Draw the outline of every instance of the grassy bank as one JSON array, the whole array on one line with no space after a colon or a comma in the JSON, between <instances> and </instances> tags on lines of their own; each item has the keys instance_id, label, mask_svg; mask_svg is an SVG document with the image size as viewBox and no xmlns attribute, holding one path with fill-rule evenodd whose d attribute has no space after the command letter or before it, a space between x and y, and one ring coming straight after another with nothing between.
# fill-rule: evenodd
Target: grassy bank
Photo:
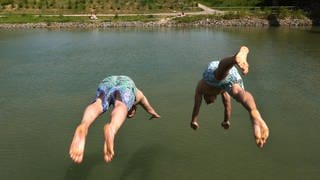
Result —
<instances>
[{"instance_id":1,"label":"grassy bank","mask_svg":"<svg viewBox=\"0 0 320 180\"><path fill-rule=\"evenodd\" d=\"M294 19L303 19L307 18L307 13L301 10L294 10L290 8L279 8L275 9L271 8L262 8L258 7L252 8L242 8L244 7L239 8L233 7L235 8L230 8L226 11L225 12L226 8L220 8L220 10L224 10L225 14L200 15L194 16L188 16L182 17L177 19L177 22L186 23L190 23L206 19L227 20L236 19L240 19L248 17L252 17L262 19L268 19L272 17L276 19L287 19L285 18Z\"/></svg>"},{"instance_id":2,"label":"grassy bank","mask_svg":"<svg viewBox=\"0 0 320 180\"><path fill-rule=\"evenodd\" d=\"M74 16L54 15L56 16L48 15L42 15L22 14L2 14L4 15L0 15L0 24L15 24L36 23L51 23L55 22L60 23L72 22L79 23L88 23L97 22L95 23L104 22L129 22L136 21L145 22L156 21L159 19L152 15L147 15L125 16L120 16L116 14L114 15L106 16L102 16L97 20L93 21L89 19L89 16Z\"/></svg>"},{"instance_id":3,"label":"grassy bank","mask_svg":"<svg viewBox=\"0 0 320 180\"><path fill-rule=\"evenodd\" d=\"M127 16L115 14L111 14L107 16L98 16L99 19L94 22L133 22L131 21L147 22L158 21L164 18L169 18L174 19L178 23L192 23L201 20L208 19L225 20L236 19L240 19L246 17L254 17L262 19L267 19L271 16L278 19L290 18L297 19L301 19L306 18L306 13L300 10L295 10L283 8L280 8L276 10L269 8L262 9L255 8L253 9L234 9L231 11L227 11L223 14L197 15L190 15L179 17L170 16L142 15L133 15ZM35 23L51 23L55 22L62 23L67 22L88 23L93 22L90 20L88 15L78 16L56 15L48 15L26 14L16 14L8 13L6 14L0 14L0 24L12 24Z\"/></svg>"}]
</instances>

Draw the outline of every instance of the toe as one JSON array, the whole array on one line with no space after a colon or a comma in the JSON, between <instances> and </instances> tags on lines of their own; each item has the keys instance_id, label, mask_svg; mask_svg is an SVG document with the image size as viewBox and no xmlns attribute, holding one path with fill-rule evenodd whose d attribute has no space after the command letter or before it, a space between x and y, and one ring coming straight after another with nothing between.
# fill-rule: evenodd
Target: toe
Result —
<instances>
[{"instance_id":1,"label":"toe","mask_svg":"<svg viewBox=\"0 0 320 180\"><path fill-rule=\"evenodd\" d=\"M263 144L264 144L262 140L261 139L257 139L256 142L256 143L259 148L263 148Z\"/></svg>"}]
</instances>

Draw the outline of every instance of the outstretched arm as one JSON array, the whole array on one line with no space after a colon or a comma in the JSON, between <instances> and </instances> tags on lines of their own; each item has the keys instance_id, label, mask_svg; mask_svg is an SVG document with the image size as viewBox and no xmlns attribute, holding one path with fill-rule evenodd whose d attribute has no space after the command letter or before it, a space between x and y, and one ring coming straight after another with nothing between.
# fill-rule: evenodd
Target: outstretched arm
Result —
<instances>
[{"instance_id":1,"label":"outstretched arm","mask_svg":"<svg viewBox=\"0 0 320 180\"><path fill-rule=\"evenodd\" d=\"M138 89L137 88L136 100L151 116L151 118L149 119L156 118L160 118L160 115L158 114L157 113L154 109L150 104L148 101L148 100L142 92Z\"/></svg>"},{"instance_id":2,"label":"outstretched arm","mask_svg":"<svg viewBox=\"0 0 320 180\"><path fill-rule=\"evenodd\" d=\"M191 128L193 128L195 130L199 128L199 126L197 122L198 120L198 116L202 100L202 95L200 82L199 82L196 88L194 98L194 103L192 115L191 124Z\"/></svg>"},{"instance_id":3,"label":"outstretched arm","mask_svg":"<svg viewBox=\"0 0 320 180\"><path fill-rule=\"evenodd\" d=\"M223 92L221 95L223 104L224 106L224 120L221 124L221 126L225 129L229 129L230 125L231 110L232 110L231 103L231 99L230 95L226 92Z\"/></svg>"}]
</instances>

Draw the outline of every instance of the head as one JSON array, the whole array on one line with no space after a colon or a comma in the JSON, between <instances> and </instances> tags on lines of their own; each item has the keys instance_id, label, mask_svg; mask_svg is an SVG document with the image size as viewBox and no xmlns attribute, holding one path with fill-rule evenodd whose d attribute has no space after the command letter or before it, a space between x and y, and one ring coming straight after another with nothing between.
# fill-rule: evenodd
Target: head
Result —
<instances>
[{"instance_id":1,"label":"head","mask_svg":"<svg viewBox=\"0 0 320 180\"><path fill-rule=\"evenodd\" d=\"M203 94L203 97L206 103L206 104L210 104L214 102L216 98L216 96L214 95Z\"/></svg>"},{"instance_id":2,"label":"head","mask_svg":"<svg viewBox=\"0 0 320 180\"><path fill-rule=\"evenodd\" d=\"M127 118L131 118L135 116L137 108L136 105L133 105L129 111L128 110Z\"/></svg>"}]
</instances>

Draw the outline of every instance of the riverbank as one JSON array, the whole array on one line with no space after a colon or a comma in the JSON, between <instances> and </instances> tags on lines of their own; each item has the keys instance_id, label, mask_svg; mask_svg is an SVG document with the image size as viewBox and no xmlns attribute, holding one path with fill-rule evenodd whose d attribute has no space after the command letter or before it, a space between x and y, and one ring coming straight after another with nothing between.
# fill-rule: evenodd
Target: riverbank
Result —
<instances>
[{"instance_id":1,"label":"riverbank","mask_svg":"<svg viewBox=\"0 0 320 180\"><path fill-rule=\"evenodd\" d=\"M305 18L301 18L297 19L293 18L278 19L272 18L265 19L253 17L246 17L235 19L226 19L204 18L200 18L199 20L191 21L186 21L179 18L186 18L184 17L177 17L173 18L164 18L157 20L145 22L139 21L133 21L127 22L125 21L107 22L95 20L86 22L50 22L28 23L6 23L0 24L0 29L22 29L45 28L51 28L55 29L60 28L103 28L126 27L265 27L276 26L297 27L301 27L312 26L313 24L312 20Z\"/></svg>"},{"instance_id":2,"label":"riverbank","mask_svg":"<svg viewBox=\"0 0 320 180\"><path fill-rule=\"evenodd\" d=\"M57 23L59 22L48 23L42 22L44 23L35 23L13 24L0 24L0 29L22 29L45 28L51 28L55 29L60 28L103 28L126 27L268 27L275 26L298 27L304 27L313 25L312 21L308 19L300 20L302 19L287 19L276 21L272 21L264 19L254 18L246 18L242 19L220 20L210 19L202 20L194 22L188 23L178 23L174 21L166 20L151 22L142 22L138 21L132 22L87 22L85 23L75 22Z\"/></svg>"}]
</instances>

